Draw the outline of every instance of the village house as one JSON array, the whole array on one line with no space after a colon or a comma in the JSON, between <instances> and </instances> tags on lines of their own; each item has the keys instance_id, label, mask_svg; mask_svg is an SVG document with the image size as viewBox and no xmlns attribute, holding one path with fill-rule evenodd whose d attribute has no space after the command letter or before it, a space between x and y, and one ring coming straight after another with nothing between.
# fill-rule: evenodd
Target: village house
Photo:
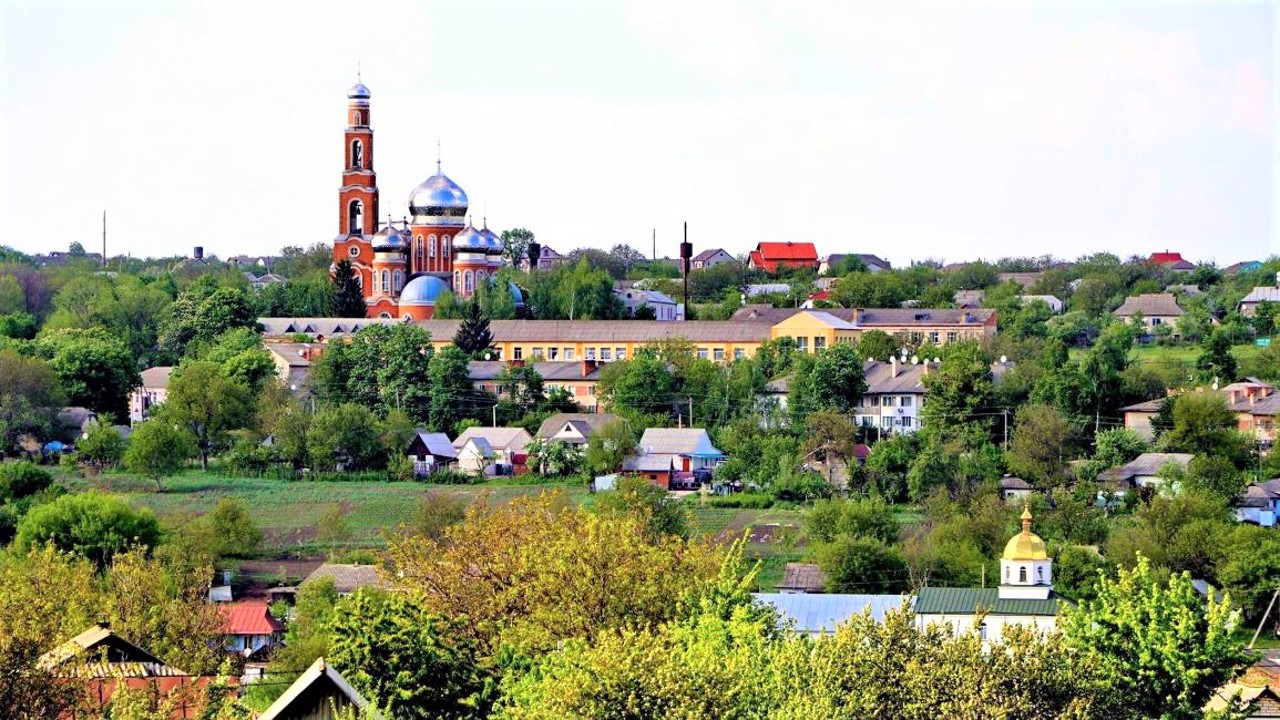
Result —
<instances>
[{"instance_id":1,"label":"village house","mask_svg":"<svg viewBox=\"0 0 1280 720\"><path fill-rule=\"evenodd\" d=\"M1230 383L1216 390L1200 388L1195 392L1216 392L1224 397L1230 410L1236 414L1237 430L1249 436L1256 442L1268 447L1274 443L1276 424L1275 419L1280 410L1280 396L1272 385L1253 378L1247 378L1242 381ZM1149 440L1156 434L1152 425L1165 399L1161 398L1146 401L1121 408L1126 428Z\"/></svg>"},{"instance_id":2,"label":"village house","mask_svg":"<svg viewBox=\"0 0 1280 720\"><path fill-rule=\"evenodd\" d=\"M1001 638L1005 625L1019 625L1050 633L1056 629L1059 604L1066 601L1052 589L1052 563L1043 540L1031 531L1032 515L1025 506L1022 515L1022 532L1008 540L1000 562L1001 569L997 587L970 588L924 587L919 590L914 606L918 627L923 629L935 624L950 628L957 635L977 630L984 641ZM982 623L974 628L980 615Z\"/></svg>"},{"instance_id":3,"label":"village house","mask_svg":"<svg viewBox=\"0 0 1280 720\"><path fill-rule=\"evenodd\" d=\"M1061 314L1066 306L1062 300L1052 295L1020 295L1020 302L1023 306L1036 301L1041 301L1045 303L1053 314Z\"/></svg>"},{"instance_id":4,"label":"village house","mask_svg":"<svg viewBox=\"0 0 1280 720\"><path fill-rule=\"evenodd\" d=\"M1257 286L1237 304L1237 309L1240 314L1246 317L1253 317L1262 303L1280 303L1280 271L1276 277L1276 282L1274 286Z\"/></svg>"},{"instance_id":5,"label":"village house","mask_svg":"<svg viewBox=\"0 0 1280 720\"><path fill-rule=\"evenodd\" d=\"M814 244L807 242L761 242L750 252L748 266L753 269L759 269L772 274L782 267L795 268L810 268L817 270L819 266L819 259Z\"/></svg>"},{"instance_id":6,"label":"village house","mask_svg":"<svg viewBox=\"0 0 1280 720\"><path fill-rule=\"evenodd\" d=\"M852 254L866 266L868 272L873 273L889 271L893 268L889 262L873 254ZM831 254L823 257L819 265L819 274L828 276L833 270L838 268L851 255L847 254Z\"/></svg>"},{"instance_id":7,"label":"village house","mask_svg":"<svg viewBox=\"0 0 1280 720\"><path fill-rule=\"evenodd\" d=\"M37 662L38 667L57 681L77 684L83 688L83 696L91 706L102 709L110 706L112 696L121 685L132 690L154 691L161 696L193 686L207 685L208 678L193 677L184 671L169 665L150 652L120 637L103 624L95 624L80 634L42 655Z\"/></svg>"},{"instance_id":8,"label":"village house","mask_svg":"<svg viewBox=\"0 0 1280 720\"><path fill-rule=\"evenodd\" d=\"M900 609L910 601L905 595L812 594L779 592L775 593L753 593L752 597L760 604L771 606L777 613L779 629L813 637L820 637L834 634L838 628L855 616L868 611L875 622L882 622L889 612Z\"/></svg>"},{"instance_id":9,"label":"village house","mask_svg":"<svg viewBox=\"0 0 1280 720\"><path fill-rule=\"evenodd\" d=\"M470 427L453 440L453 445L458 454L458 466L465 472L483 471L487 474L497 474L493 469L498 466L505 468L500 474L511 474L517 466L525 465L527 447L533 437L522 427Z\"/></svg>"},{"instance_id":10,"label":"village house","mask_svg":"<svg viewBox=\"0 0 1280 720\"><path fill-rule=\"evenodd\" d=\"M596 359L583 359L574 360L536 361L517 360L511 361L472 361L468 363L469 378L475 388L502 397L500 379L508 368L530 365L542 380L544 389L548 392L558 389L564 389L584 412L594 412L599 409L599 401L596 392L601 369Z\"/></svg>"},{"instance_id":11,"label":"village house","mask_svg":"<svg viewBox=\"0 0 1280 720\"><path fill-rule=\"evenodd\" d=\"M673 489L672 481L677 470L675 457L668 454L643 454L628 457L624 459L621 468L622 473L644 477L652 484L666 490Z\"/></svg>"},{"instance_id":12,"label":"village house","mask_svg":"<svg viewBox=\"0 0 1280 720\"><path fill-rule=\"evenodd\" d=\"M309 390L308 378L313 364L323 353L323 346L310 343L269 343L265 346L276 369L276 377L296 396L305 395Z\"/></svg>"},{"instance_id":13,"label":"village house","mask_svg":"<svg viewBox=\"0 0 1280 720\"><path fill-rule=\"evenodd\" d=\"M827 576L816 563L790 562L785 565L783 580L774 587L780 593L792 594L805 593L824 593L826 584Z\"/></svg>"},{"instance_id":14,"label":"village house","mask_svg":"<svg viewBox=\"0 0 1280 720\"><path fill-rule=\"evenodd\" d=\"M1175 465L1184 471L1195 456L1189 453L1171 453L1149 452L1140 455L1129 463L1103 472L1098 479L1110 486L1112 491L1121 494L1133 489L1160 486L1164 481L1160 474L1165 467Z\"/></svg>"},{"instance_id":15,"label":"village house","mask_svg":"<svg viewBox=\"0 0 1280 720\"><path fill-rule=\"evenodd\" d=\"M458 455L451 441L445 433L431 433L418 429L410 442L407 453L413 459L414 474L418 476L425 476L453 465L457 462Z\"/></svg>"},{"instance_id":16,"label":"village house","mask_svg":"<svg viewBox=\"0 0 1280 720\"><path fill-rule=\"evenodd\" d=\"M578 446L585 446L593 432L609 424L616 422L626 422L621 417L607 413L559 413L549 417L541 424L535 437L544 441L557 441Z\"/></svg>"},{"instance_id":17,"label":"village house","mask_svg":"<svg viewBox=\"0 0 1280 720\"><path fill-rule=\"evenodd\" d=\"M131 423L138 423L149 417L150 408L164 402L167 397L167 390L173 367L169 366L157 366L144 370L140 374L142 384L131 392L129 400L129 418Z\"/></svg>"},{"instance_id":18,"label":"village house","mask_svg":"<svg viewBox=\"0 0 1280 720\"><path fill-rule=\"evenodd\" d=\"M673 458L676 471L683 472L714 468L725 458L725 454L714 447L707 431L702 428L646 428L638 443L638 453L645 455L668 455Z\"/></svg>"},{"instance_id":19,"label":"village house","mask_svg":"<svg viewBox=\"0 0 1280 720\"><path fill-rule=\"evenodd\" d=\"M1186 313L1178 304L1175 295L1168 293L1148 293L1126 298L1123 304L1112 313L1125 322L1134 322L1136 317L1140 317L1144 335L1151 335L1158 326L1167 325L1173 328L1176 337L1176 321Z\"/></svg>"},{"instance_id":20,"label":"village house","mask_svg":"<svg viewBox=\"0 0 1280 720\"><path fill-rule=\"evenodd\" d=\"M646 307L654 312L654 320L666 322L683 320L682 308L676 300L659 291L632 287L623 289L614 289L614 294L621 302L628 316L634 316L642 308Z\"/></svg>"},{"instance_id":21,"label":"village house","mask_svg":"<svg viewBox=\"0 0 1280 720\"><path fill-rule=\"evenodd\" d=\"M1154 264L1159 265L1167 269L1182 272L1189 272L1195 269L1195 265L1184 259L1180 253L1167 251L1163 252L1156 252L1151 254L1147 262Z\"/></svg>"},{"instance_id":22,"label":"village house","mask_svg":"<svg viewBox=\"0 0 1280 720\"><path fill-rule=\"evenodd\" d=\"M1025 504L1034 490L1034 487L1028 482L1021 478L1005 475L1000 481L1001 496L1008 502L1012 503Z\"/></svg>"},{"instance_id":23,"label":"village house","mask_svg":"<svg viewBox=\"0 0 1280 720\"><path fill-rule=\"evenodd\" d=\"M997 282L1002 284L1011 281L1016 283L1024 289L1029 289L1039 282L1045 273L1041 271L1033 271L1031 272L1005 272L997 274Z\"/></svg>"},{"instance_id":24,"label":"village house","mask_svg":"<svg viewBox=\"0 0 1280 720\"><path fill-rule=\"evenodd\" d=\"M79 406L71 406L60 409L56 416L56 422L64 438L81 439L86 437L89 431L100 424L99 416L91 409Z\"/></svg>"},{"instance_id":25,"label":"village house","mask_svg":"<svg viewBox=\"0 0 1280 720\"><path fill-rule=\"evenodd\" d=\"M1276 527L1280 512L1280 478L1250 484L1242 495L1236 498L1234 505L1237 521L1248 522L1264 527Z\"/></svg>"},{"instance_id":26,"label":"village house","mask_svg":"<svg viewBox=\"0 0 1280 720\"><path fill-rule=\"evenodd\" d=\"M355 712L350 716L371 720L380 720L382 716L345 679L342 675L322 658L318 659L293 682L288 689L259 716L257 720L330 720L345 712Z\"/></svg>"},{"instance_id":27,"label":"village house","mask_svg":"<svg viewBox=\"0 0 1280 720\"><path fill-rule=\"evenodd\" d=\"M222 631L225 641L225 648L228 652L248 657L275 646L280 640L284 629L282 623L270 615L268 603L263 600L250 599L226 603L219 603L218 607L223 619Z\"/></svg>"},{"instance_id":28,"label":"village house","mask_svg":"<svg viewBox=\"0 0 1280 720\"><path fill-rule=\"evenodd\" d=\"M388 585L379 574L377 568L371 565L324 563L311 572L300 585L305 585L328 577L333 580L335 592L340 596L344 597L352 594L358 589L363 587L385 589Z\"/></svg>"},{"instance_id":29,"label":"village house","mask_svg":"<svg viewBox=\"0 0 1280 720\"><path fill-rule=\"evenodd\" d=\"M719 248L713 248L702 251L691 258L690 264L692 269L704 269L731 262L736 262L736 258L724 250Z\"/></svg>"}]
</instances>

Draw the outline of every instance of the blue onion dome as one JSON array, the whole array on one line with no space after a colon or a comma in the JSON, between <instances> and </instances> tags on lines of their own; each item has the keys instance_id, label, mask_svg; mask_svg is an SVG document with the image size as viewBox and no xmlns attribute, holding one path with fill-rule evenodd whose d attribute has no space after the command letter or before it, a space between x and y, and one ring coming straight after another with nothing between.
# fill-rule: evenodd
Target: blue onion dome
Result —
<instances>
[{"instance_id":1,"label":"blue onion dome","mask_svg":"<svg viewBox=\"0 0 1280 720\"><path fill-rule=\"evenodd\" d=\"M412 279L403 287L398 301L401 306L433 306L442 293L451 291L449 284L437 277L429 275L421 275Z\"/></svg>"},{"instance_id":2,"label":"blue onion dome","mask_svg":"<svg viewBox=\"0 0 1280 720\"><path fill-rule=\"evenodd\" d=\"M502 255L504 248L504 244L500 237L487 227L487 219L479 232L486 242L487 247L486 252L491 255Z\"/></svg>"},{"instance_id":3,"label":"blue onion dome","mask_svg":"<svg viewBox=\"0 0 1280 720\"><path fill-rule=\"evenodd\" d=\"M410 211L414 216L453 216L460 217L466 214L468 203L467 195L461 188L438 169L437 173L427 179L412 191L409 201Z\"/></svg>"},{"instance_id":4,"label":"blue onion dome","mask_svg":"<svg viewBox=\"0 0 1280 720\"><path fill-rule=\"evenodd\" d=\"M452 242L452 246L455 253L484 253L488 252L488 243L482 233L469 224L466 227L455 235Z\"/></svg>"},{"instance_id":5,"label":"blue onion dome","mask_svg":"<svg viewBox=\"0 0 1280 720\"><path fill-rule=\"evenodd\" d=\"M369 89L363 83L359 82L349 89L347 97L353 100L368 100L371 96Z\"/></svg>"},{"instance_id":6,"label":"blue onion dome","mask_svg":"<svg viewBox=\"0 0 1280 720\"><path fill-rule=\"evenodd\" d=\"M524 307L526 303L525 302L524 295L522 291L516 283L510 281L509 288L516 307Z\"/></svg>"},{"instance_id":7,"label":"blue onion dome","mask_svg":"<svg viewBox=\"0 0 1280 720\"><path fill-rule=\"evenodd\" d=\"M371 242L374 252L394 252L398 251L403 252L406 248L406 244L404 236L397 230L389 224L385 226L374 235Z\"/></svg>"}]
</instances>

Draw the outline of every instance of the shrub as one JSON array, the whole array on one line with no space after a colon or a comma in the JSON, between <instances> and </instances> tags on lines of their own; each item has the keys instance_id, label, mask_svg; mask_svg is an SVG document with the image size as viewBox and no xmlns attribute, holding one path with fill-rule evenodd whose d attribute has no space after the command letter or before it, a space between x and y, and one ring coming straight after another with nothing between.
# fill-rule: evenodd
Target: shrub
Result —
<instances>
[{"instance_id":1,"label":"shrub","mask_svg":"<svg viewBox=\"0 0 1280 720\"><path fill-rule=\"evenodd\" d=\"M52 476L46 471L30 462L12 462L8 463L0 463L0 501L19 499L33 495L49 487L52 483Z\"/></svg>"},{"instance_id":2,"label":"shrub","mask_svg":"<svg viewBox=\"0 0 1280 720\"><path fill-rule=\"evenodd\" d=\"M94 492L63 496L54 501L33 508L19 524L15 544L22 552L49 543L59 549L80 554L101 567L107 565L115 554L136 545L153 548L160 540L160 526L154 514L148 509L135 510L121 498Z\"/></svg>"},{"instance_id":3,"label":"shrub","mask_svg":"<svg viewBox=\"0 0 1280 720\"><path fill-rule=\"evenodd\" d=\"M709 506L719 508L768 509L774 504L774 499L771 495L763 493L738 493L725 496L714 496L708 499Z\"/></svg>"},{"instance_id":4,"label":"shrub","mask_svg":"<svg viewBox=\"0 0 1280 720\"><path fill-rule=\"evenodd\" d=\"M475 479L473 475L454 469L443 469L434 471L423 479L424 482L432 484L461 485L471 484Z\"/></svg>"}]
</instances>

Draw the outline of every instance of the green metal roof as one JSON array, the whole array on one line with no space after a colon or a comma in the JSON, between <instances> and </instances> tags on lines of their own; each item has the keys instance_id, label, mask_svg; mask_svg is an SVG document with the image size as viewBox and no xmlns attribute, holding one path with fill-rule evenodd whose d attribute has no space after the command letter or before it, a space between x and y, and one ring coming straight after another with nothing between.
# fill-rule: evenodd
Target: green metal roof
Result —
<instances>
[{"instance_id":1,"label":"green metal roof","mask_svg":"<svg viewBox=\"0 0 1280 720\"><path fill-rule=\"evenodd\" d=\"M916 614L974 615L979 607L985 608L989 613L999 615L1052 616L1057 614L1059 601L1067 602L1052 591L1048 599L1000 599L998 588L966 588L926 587L919 590L914 607Z\"/></svg>"}]
</instances>

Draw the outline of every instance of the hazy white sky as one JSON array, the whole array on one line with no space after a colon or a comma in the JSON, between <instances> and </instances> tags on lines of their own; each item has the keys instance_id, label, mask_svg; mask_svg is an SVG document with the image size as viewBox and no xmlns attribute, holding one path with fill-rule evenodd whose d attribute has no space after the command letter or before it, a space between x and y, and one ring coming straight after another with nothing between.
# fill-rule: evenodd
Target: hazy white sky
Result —
<instances>
[{"instance_id":1,"label":"hazy white sky","mask_svg":"<svg viewBox=\"0 0 1280 720\"><path fill-rule=\"evenodd\" d=\"M31 252L65 248L74 239L96 249L102 208L109 211L111 254L185 254L194 244L225 257L331 240L337 229L345 97L359 62L372 95L376 166L384 211L403 216L409 191L434 171L437 139L443 144L444 167L496 230L524 225L557 250L628 242L649 253L651 229L657 228L659 255L674 255L681 221L688 220L695 250L719 246L739 254L763 240L814 241L821 252L875 252L895 262L1053 253L1063 258L1105 249L1126 256L1167 248L1219 264L1280 252L1280 161L1275 150L1277 14L1270 3L1159 4L1147 2L999 3L820 0L516 0L214 1L1 0L6 65L0 121L5 130L4 243Z\"/></svg>"}]
</instances>

